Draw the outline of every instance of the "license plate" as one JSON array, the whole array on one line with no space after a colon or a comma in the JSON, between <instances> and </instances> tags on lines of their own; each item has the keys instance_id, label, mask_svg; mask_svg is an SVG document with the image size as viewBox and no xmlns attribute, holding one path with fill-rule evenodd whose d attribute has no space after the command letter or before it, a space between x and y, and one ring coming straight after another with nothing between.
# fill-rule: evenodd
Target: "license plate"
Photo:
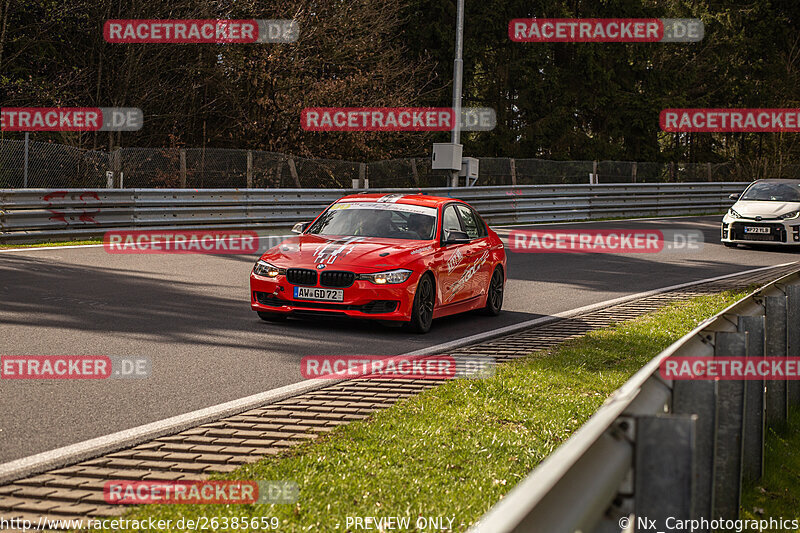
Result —
<instances>
[{"instance_id":1,"label":"license plate","mask_svg":"<svg viewBox=\"0 0 800 533\"><path fill-rule=\"evenodd\" d=\"M301 287L294 287L294 298L299 299L342 302L343 300L343 289L330 289Z\"/></svg>"},{"instance_id":2,"label":"license plate","mask_svg":"<svg viewBox=\"0 0 800 533\"><path fill-rule=\"evenodd\" d=\"M759 227L745 226L744 228L744 232L746 233L765 234L769 234L772 230L768 227Z\"/></svg>"}]
</instances>

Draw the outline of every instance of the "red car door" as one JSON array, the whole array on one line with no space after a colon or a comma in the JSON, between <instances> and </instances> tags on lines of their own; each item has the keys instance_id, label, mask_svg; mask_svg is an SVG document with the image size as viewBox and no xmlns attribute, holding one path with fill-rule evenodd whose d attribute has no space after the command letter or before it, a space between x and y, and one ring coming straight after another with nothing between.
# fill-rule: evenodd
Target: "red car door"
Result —
<instances>
[{"instance_id":1,"label":"red car door","mask_svg":"<svg viewBox=\"0 0 800 533\"><path fill-rule=\"evenodd\" d=\"M471 243L451 244L441 247L437 255L436 265L441 305L449 305L470 298L471 292L468 281L465 279L466 267L470 253ZM456 204L448 204L443 208L441 241L444 242L452 232L464 232L459 215L456 209Z\"/></svg>"},{"instance_id":2,"label":"red car door","mask_svg":"<svg viewBox=\"0 0 800 533\"><path fill-rule=\"evenodd\" d=\"M469 278L467 282L469 297L484 296L490 281L492 264L489 260L490 254L490 246L487 231L479 216L468 206L461 204L456 205L463 230L471 240L467 247L467 265L465 269L465 276Z\"/></svg>"}]
</instances>

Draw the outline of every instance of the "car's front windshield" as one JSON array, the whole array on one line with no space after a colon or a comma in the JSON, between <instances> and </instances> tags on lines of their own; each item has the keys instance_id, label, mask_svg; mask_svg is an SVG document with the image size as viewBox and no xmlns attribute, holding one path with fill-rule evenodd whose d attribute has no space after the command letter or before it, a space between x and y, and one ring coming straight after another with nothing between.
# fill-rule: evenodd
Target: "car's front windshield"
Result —
<instances>
[{"instance_id":1,"label":"car's front windshield","mask_svg":"<svg viewBox=\"0 0 800 533\"><path fill-rule=\"evenodd\" d=\"M430 240L434 238L436 227L436 208L409 204L396 204L376 202L341 202L333 205L308 229L307 233L319 235L375 237L417 240Z\"/></svg>"},{"instance_id":2,"label":"car's front windshield","mask_svg":"<svg viewBox=\"0 0 800 533\"><path fill-rule=\"evenodd\" d=\"M759 201L800 202L800 184L794 183L790 184L786 183L762 182L753 184L742 196L740 200Z\"/></svg>"}]
</instances>

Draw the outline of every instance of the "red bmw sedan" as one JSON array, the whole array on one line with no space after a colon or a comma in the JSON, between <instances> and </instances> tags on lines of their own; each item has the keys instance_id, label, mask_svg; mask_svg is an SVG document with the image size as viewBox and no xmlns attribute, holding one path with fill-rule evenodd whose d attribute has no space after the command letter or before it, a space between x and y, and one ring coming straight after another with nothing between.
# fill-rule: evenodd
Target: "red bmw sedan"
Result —
<instances>
[{"instance_id":1,"label":"red bmw sedan","mask_svg":"<svg viewBox=\"0 0 800 533\"><path fill-rule=\"evenodd\" d=\"M300 233L264 253L255 265L250 277L251 306L263 320L276 321L292 316L343 316L405 323L413 332L429 332L434 318L475 310L496 316L501 312L506 274L506 256L502 241L470 205L460 200L425 195L383 194L358 194L344 197L332 204L312 222L296 224L294 231Z\"/></svg>"}]
</instances>

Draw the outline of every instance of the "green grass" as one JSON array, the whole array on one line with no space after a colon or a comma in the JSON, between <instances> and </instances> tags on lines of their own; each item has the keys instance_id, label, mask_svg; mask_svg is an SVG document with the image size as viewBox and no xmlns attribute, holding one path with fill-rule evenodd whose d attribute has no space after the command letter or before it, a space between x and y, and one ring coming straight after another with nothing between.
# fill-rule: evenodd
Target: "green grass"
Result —
<instances>
[{"instance_id":1,"label":"green grass","mask_svg":"<svg viewBox=\"0 0 800 533\"><path fill-rule=\"evenodd\" d=\"M21 248L55 247L62 246L84 245L91 244L102 244L103 242L101 238L96 240L67 241L63 242L47 242L27 244L0 244L0 249Z\"/></svg>"},{"instance_id":2,"label":"green grass","mask_svg":"<svg viewBox=\"0 0 800 533\"><path fill-rule=\"evenodd\" d=\"M701 297L668 307L644 317L595 332L524 359L500 366L491 378L454 380L373 415L370 419L343 426L318 441L295 448L282 457L272 457L219 478L226 479L287 480L298 482L301 496L295 505L155 505L131 509L127 519L167 519L238 516L279 517L282 531L345 531L346 516L411 517L412 523L419 516L454 517L453 530L464 531L586 421L605 399L651 358L705 319L734 302L745 293L727 293Z\"/></svg>"},{"instance_id":3,"label":"green grass","mask_svg":"<svg viewBox=\"0 0 800 533\"><path fill-rule=\"evenodd\" d=\"M791 418L787 430L779 433L768 429L765 447L765 473L762 479L744 488L742 495L742 505L740 517L744 519L768 520L772 519L797 520L800 524L800 414L796 413ZM786 531L800 531L800 528L783 530Z\"/></svg>"}]
</instances>

